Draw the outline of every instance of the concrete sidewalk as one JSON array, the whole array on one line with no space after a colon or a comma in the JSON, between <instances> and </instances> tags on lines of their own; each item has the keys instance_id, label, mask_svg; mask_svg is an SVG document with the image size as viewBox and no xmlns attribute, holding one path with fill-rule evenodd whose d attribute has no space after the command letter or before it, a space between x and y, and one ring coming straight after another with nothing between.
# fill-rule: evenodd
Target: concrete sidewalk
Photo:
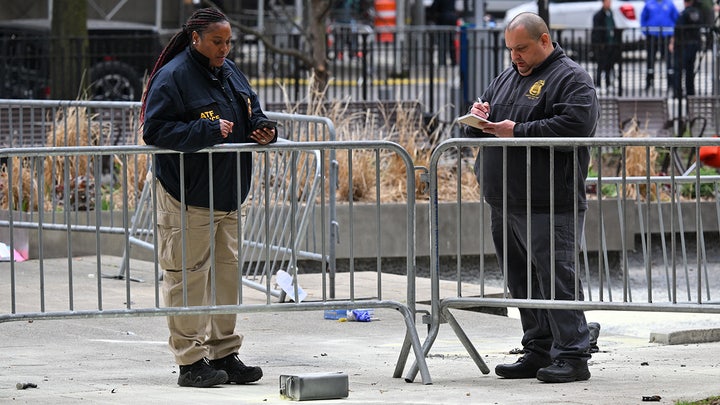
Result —
<instances>
[{"instance_id":1,"label":"concrete sidewalk","mask_svg":"<svg viewBox=\"0 0 720 405\"><path fill-rule=\"evenodd\" d=\"M720 393L720 343L661 345L649 342L650 332L669 332L687 329L720 327L720 315L605 312L587 312L588 321L600 321L602 328L599 341L600 353L594 354L590 364L592 377L589 381L566 384L548 384L533 380L503 380L493 374L483 375L476 367L448 325L443 325L428 358L428 365L434 384L423 385L418 376L413 384L392 376L405 332L401 316L393 310L376 310L377 320L367 323L324 320L322 312L259 313L239 314L238 329L246 334L240 356L246 363L261 366L266 374L258 383L244 386L229 385L207 389L177 387L178 370L166 345L167 331L164 317L49 320L0 324L4 344L0 352L0 402L74 404L79 402L108 403L196 404L203 403L283 404L293 402L280 397L278 378L283 374L342 371L349 375L350 393L347 399L321 401L328 404L365 404L369 403L406 404L526 404L531 403L616 404L635 404L650 396L661 396L660 403L670 404L677 400L696 400ZM520 345L520 325L514 311L507 317L457 310L454 314L491 369L498 363L513 362L517 356L508 352ZM104 279L103 295L123 300L126 281ZM5 312L10 291L7 262L0 266L1 309ZM93 273L94 267L83 268L80 260L75 268L78 274ZM38 388L16 389L16 383L34 383ZM418 325L421 341L426 337L426 325Z\"/></svg>"}]
</instances>

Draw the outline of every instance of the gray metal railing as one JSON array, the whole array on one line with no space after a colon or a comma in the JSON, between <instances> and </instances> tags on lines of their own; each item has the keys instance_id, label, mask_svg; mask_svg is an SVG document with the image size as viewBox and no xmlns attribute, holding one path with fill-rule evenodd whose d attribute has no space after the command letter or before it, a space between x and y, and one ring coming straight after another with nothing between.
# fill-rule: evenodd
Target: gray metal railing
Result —
<instances>
[{"instance_id":1,"label":"gray metal railing","mask_svg":"<svg viewBox=\"0 0 720 405\"><path fill-rule=\"evenodd\" d=\"M710 262L719 258L709 256L705 238L720 231L720 207L717 196L720 178L717 173L701 175L700 166L686 176L671 167L669 175L653 175L655 166L659 164L651 158L656 148L675 149L698 152L700 146L720 146L720 140L691 138L517 139L455 139L444 142L433 151L428 176L430 195L431 299L430 331L424 345L425 355L429 353L442 323L448 322L482 373L489 373L489 368L449 310L479 307L557 308L564 309L720 313L720 277L707 270ZM459 235L474 235L472 242L483 246L490 234L489 208L482 204L474 216L464 212L462 189L458 183L449 185L458 189L455 210L444 210L441 219L438 189L446 178L438 176L443 155L460 156L458 149L473 148L477 152L490 147L502 149L522 148L529 152L536 147L553 150L559 147L577 154L578 148L589 147L596 158L603 154L595 152L604 148L617 148L622 158L622 168L618 176L612 166L612 176L605 176L597 161L593 162L598 173L587 180L590 190L584 232L575 262L576 276L576 300L537 299L513 299L506 285L509 268L497 267L481 256L480 269L472 276L461 260L463 253L461 243L442 239ZM458 260L455 269L439 268L439 248L453 243ZM458 282L453 296L440 296L440 277ZM627 154L631 149L641 156L642 173L632 173ZM451 180L462 179L462 170L469 170L469 162L458 158ZM635 247L635 238L640 238L641 257L637 263L629 263L629 254ZM498 167L496 175L502 177L504 183L518 178L508 173L508 167ZM456 224L455 232L440 234L440 221ZM476 287L469 291L461 286L469 277ZM417 371L411 368L405 379L412 381ZM610 264L609 257L614 251L617 261ZM553 262L556 253L550 251Z\"/></svg>"},{"instance_id":2,"label":"gray metal railing","mask_svg":"<svg viewBox=\"0 0 720 405\"><path fill-rule=\"evenodd\" d=\"M18 227L33 228L38 232L39 254L36 260L0 263L10 293L0 297L0 322L35 319L89 318L137 316L164 316L174 314L309 311L332 309L394 308L402 316L406 332L393 377L400 377L411 349L418 360L424 384L431 383L415 324L415 182L413 161L405 150L395 143L384 141L331 142L327 141L281 142L265 146L253 145L222 145L197 152L212 155L249 152L257 155L256 161L265 161L264 165L258 167L258 194L265 196L257 199L256 228L249 221L244 228L239 224L238 233L246 237L240 249L240 256L257 264L264 281L264 288L242 284L238 295L239 305L212 305L199 307L167 308L160 303L160 271L157 257L145 266L135 263L134 275L152 274L154 293L151 300L139 299L136 290L146 288L145 283L131 282L128 269L123 281L102 279L107 263L103 246L109 235L121 235L121 241L127 252L131 242L130 206L128 202L129 177L126 164L115 166L124 197L122 207L122 225L104 226L98 210L94 210L96 221L80 229L71 223L53 225L63 230L67 239L67 266L46 266L41 249L53 243L42 236L49 224L44 223L43 205L39 204L36 222L14 220L14 210L6 209L9 219L0 223L10 234L9 247L14 248L14 232ZM326 185L324 179L317 186L320 193L301 196L310 189L298 186L305 179L302 161L312 155L311 167L320 167L319 173L327 173L333 163L330 152L337 152L361 167L362 173L353 171L350 162L347 181L367 175L376 186L377 200L369 204L379 213L383 198L379 186L382 176L380 156L392 154L401 169L408 198L405 204L406 228L402 231L406 245L406 274L400 277L401 294L388 290L383 282L391 278L378 267L374 272L355 271L353 267L336 275L338 284L333 296L328 292L329 268L323 259L318 269L297 270L299 233L302 227L313 228L324 236L317 239L319 255L324 258L335 240L324 237L330 216L328 196L339 191ZM9 179L17 172L38 180L34 193L45 189L45 165L49 162L63 162L60 172L67 179L75 161L82 158L96 162L109 155L123 164L139 155L178 153L147 146L76 146L49 148L44 147L1 149L0 156L7 158ZM77 229L94 233L94 254L86 259L96 262L95 288L87 288L83 277L73 273ZM307 299L294 302L277 302L273 290L277 268L271 268L277 252L283 253L283 260L292 276L294 297L299 297L300 286L304 285L308 294ZM124 283L125 299L122 306L108 304L104 297L118 281ZM307 216L302 212L306 204L316 204L318 212ZM378 220L376 240L380 243L383 225ZM238 266L238 274L249 278L241 261ZM56 281L59 274L66 282L45 283L52 275ZM275 164L280 156L289 157L288 164ZM270 188L287 196L276 200ZM277 219L280 211L289 218L289 223ZM17 161L32 161L29 166L17 166ZM260 249L253 255L245 256L247 249ZM350 225L347 238L356 238ZM130 268L127 255L123 260L126 269ZM153 225L147 228L154 229L157 219L151 215ZM11 191L16 185L10 179L8 185ZM376 164L366 165L361 162L376 160ZM379 266L382 244L377 252ZM355 214L352 207L348 213L352 219ZM54 305L63 300L65 307ZM285 230L276 233L276 225ZM278 170L284 167L288 170L285 174ZM312 170L312 179L319 172ZM210 240L211 252L215 243ZM312 224L301 224L312 219ZM9 208L18 207L11 202ZM183 257L187 254L183 245Z\"/></svg>"},{"instance_id":3,"label":"gray metal railing","mask_svg":"<svg viewBox=\"0 0 720 405\"><path fill-rule=\"evenodd\" d=\"M720 138L455 139L444 142L434 149L428 169L416 167L409 154L398 144L385 141L335 142L332 123L321 117L267 113L282 122L280 135L295 140L262 147L254 145L222 145L201 152L210 154L252 152L260 163L254 186L260 187L256 219L260 222L244 248L259 249L250 261L259 265L253 274L237 269L246 278L259 275L264 288L243 285L240 306L167 308L160 305L157 256L149 259L150 267L137 263L133 275L152 275L154 294L152 300L133 302L134 292L148 284L130 282L129 254L122 260L125 298L121 307L107 305L104 298L108 281L103 280L108 252L127 252L138 229L154 229L155 218L136 219L144 224L133 231L132 218L139 198L147 212L152 212L152 199L141 197L144 174L131 164L158 153L178 153L145 146L111 146L96 140L108 137L87 138L90 145L67 145L52 147L1 148L0 157L7 166L2 178L0 230L6 231L11 249L21 245L16 235L19 229L37 232L32 261L0 263L10 293L0 295L0 322L27 319L85 318L132 316L157 316L204 311L215 313L366 308L397 308L408 328L394 375L401 376L411 349L417 362L405 376L411 382L420 370L424 384L431 381L424 361L443 322L448 322L479 367L486 372L485 364L449 310L477 306L720 313L718 298L720 279L712 268L719 260L710 244L720 238L719 175L699 164L686 171L669 164L667 174L655 174L662 161L657 156L681 156L691 161L702 146L720 146ZM576 261L578 288L587 300L520 300L511 298L505 285L508 270L494 267L493 261L482 254L476 273L462 261L467 243L479 244L482 253L490 235L488 212L481 195L468 202L461 182L473 161L466 152L490 148L590 148L593 172L587 180L589 200L584 237ZM422 346L415 328L419 291L415 290L416 258L424 253L416 252L416 170L427 180L430 192L430 312L424 319L431 328ZM395 242L404 244L405 269L400 296L391 294L382 260L388 232ZM292 270L295 297L301 284L311 292L308 300L298 303L278 302L272 274L281 267ZM388 191L380 185L393 175L393 184L402 186L403 227L383 222L382 215ZM73 261L80 251L96 264L95 289L76 288L79 279L73 273ZM371 272L357 270L353 248L360 239L374 242L376 264ZM341 232L350 249L348 265L332 283L332 252ZM64 247L59 257L67 258L67 266L45 266L51 248ZM281 211L290 219L284 232L272 236L270 223L283 228L272 215ZM453 202L439 202L438 192L441 181L457 192ZM303 267L297 258L307 251L319 256L321 265ZM458 282L454 293L441 296L439 284L441 278ZM454 268L440 268L439 257L449 254L458 259ZM62 116L74 108L105 108L105 104L67 104ZM281 199L267 198L267 186L279 186L276 191L290 193ZM47 275L59 273L67 282L46 284ZM628 167L631 153L644 171L639 174ZM30 102L36 108L66 105L62 102ZM334 211L340 199L348 214L340 219ZM102 170L106 161L113 162L105 182ZM472 292L462 288L469 275L474 285ZM0 105L18 105L18 100L0 100ZM272 252L282 253L274 268ZM95 128L93 119L83 119L88 128ZM507 167L497 170L508 181ZM316 210L301 211L314 201ZM389 167L389 161L399 162L399 169ZM476 212L467 207L470 202L476 203ZM370 230L371 234L360 234L356 229ZM318 195L301 195L314 189ZM310 234L298 235L304 226ZM310 180L318 177L317 190ZM130 103L126 112L138 107Z\"/></svg>"}]
</instances>

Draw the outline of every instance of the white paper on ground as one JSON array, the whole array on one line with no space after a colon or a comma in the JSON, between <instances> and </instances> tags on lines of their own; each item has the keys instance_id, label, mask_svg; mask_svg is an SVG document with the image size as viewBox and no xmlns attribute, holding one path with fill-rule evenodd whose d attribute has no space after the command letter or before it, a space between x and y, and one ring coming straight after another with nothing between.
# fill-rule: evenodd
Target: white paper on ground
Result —
<instances>
[{"instance_id":1,"label":"white paper on ground","mask_svg":"<svg viewBox=\"0 0 720 405\"><path fill-rule=\"evenodd\" d=\"M0 243L0 261L10 261L10 250L9 246L1 242ZM26 260L26 258L21 255L16 249L14 252L14 256L15 262L21 262Z\"/></svg>"},{"instance_id":2,"label":"white paper on ground","mask_svg":"<svg viewBox=\"0 0 720 405\"><path fill-rule=\"evenodd\" d=\"M307 297L307 293L298 285L298 290L299 300L295 300L295 293L293 283L293 278L290 274L283 270L278 270L276 274L276 282L280 287L292 300L297 302L301 302Z\"/></svg>"}]
</instances>

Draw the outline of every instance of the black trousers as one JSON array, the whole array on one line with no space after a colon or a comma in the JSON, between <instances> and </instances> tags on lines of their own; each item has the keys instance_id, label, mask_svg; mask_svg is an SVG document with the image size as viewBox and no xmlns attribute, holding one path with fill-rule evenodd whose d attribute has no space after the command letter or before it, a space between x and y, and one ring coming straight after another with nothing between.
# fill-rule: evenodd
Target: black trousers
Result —
<instances>
[{"instance_id":1,"label":"black trousers","mask_svg":"<svg viewBox=\"0 0 720 405\"><path fill-rule=\"evenodd\" d=\"M528 224L526 213L508 213L504 217L501 209L493 207L491 211L491 225L493 240L501 267L507 264L507 281L509 290L513 298L520 299L528 298L565 300L584 299L581 282L575 278L575 247L579 240L576 236L573 212L554 213L554 233L550 233L550 214L532 214ZM520 314L523 331L522 345L526 352L545 360L565 359L576 360L589 358L589 333L584 312L579 310L520 308ZM578 235L582 234L585 212L578 212ZM507 244L503 235L503 218L507 218ZM554 253L550 251L553 234L555 246ZM554 278L551 272L551 265L554 261ZM530 225L530 240L526 237ZM530 268L528 272L528 256L530 260ZM503 253L507 247L507 256ZM554 283L554 298L552 288Z\"/></svg>"},{"instance_id":2,"label":"black trousers","mask_svg":"<svg viewBox=\"0 0 720 405\"><path fill-rule=\"evenodd\" d=\"M668 84L669 86L673 86L674 76L673 61L671 57L668 56L668 49L669 37L665 36L651 35L647 35L647 61L646 59L648 85L652 87L655 74L655 63L658 52L660 56L660 60L665 59Z\"/></svg>"},{"instance_id":3,"label":"black trousers","mask_svg":"<svg viewBox=\"0 0 720 405\"><path fill-rule=\"evenodd\" d=\"M694 76L695 78L695 66L697 55L700 49L700 43L694 42L678 43L673 54L675 69L674 84L674 95L677 99L683 97L683 77L685 86L685 95L695 95Z\"/></svg>"},{"instance_id":4,"label":"black trousers","mask_svg":"<svg viewBox=\"0 0 720 405\"><path fill-rule=\"evenodd\" d=\"M605 87L611 88L614 74L614 65L620 62L620 47L616 44L601 44L595 46L594 52L597 65L595 80L596 87L600 87L602 85L600 76L605 75Z\"/></svg>"}]
</instances>

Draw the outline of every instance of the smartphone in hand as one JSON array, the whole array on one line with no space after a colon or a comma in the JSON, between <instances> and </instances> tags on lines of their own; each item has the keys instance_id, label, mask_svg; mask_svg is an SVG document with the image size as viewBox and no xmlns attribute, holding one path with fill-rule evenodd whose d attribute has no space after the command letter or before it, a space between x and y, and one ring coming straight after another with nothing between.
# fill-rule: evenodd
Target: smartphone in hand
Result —
<instances>
[{"instance_id":1,"label":"smartphone in hand","mask_svg":"<svg viewBox=\"0 0 720 405\"><path fill-rule=\"evenodd\" d=\"M254 130L257 129L272 128L276 128L278 124L277 121L273 120L263 120L259 122L255 126Z\"/></svg>"}]
</instances>

